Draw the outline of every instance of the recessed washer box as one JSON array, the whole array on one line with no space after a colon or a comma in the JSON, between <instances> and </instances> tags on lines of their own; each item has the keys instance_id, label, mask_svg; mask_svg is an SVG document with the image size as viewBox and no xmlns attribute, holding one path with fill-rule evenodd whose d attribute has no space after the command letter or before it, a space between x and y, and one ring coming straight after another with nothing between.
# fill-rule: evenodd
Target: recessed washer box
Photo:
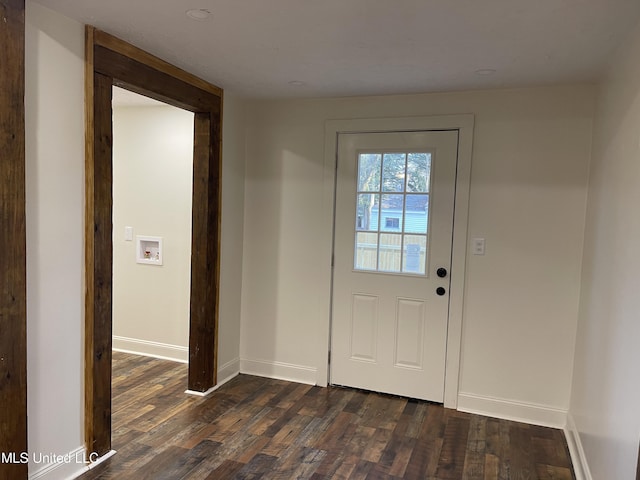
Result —
<instances>
[{"instance_id":1,"label":"recessed washer box","mask_svg":"<svg viewBox=\"0 0 640 480\"><path fill-rule=\"evenodd\" d=\"M163 241L162 237L148 236L136 236L136 261L137 263L153 265L162 265L163 263L162 243Z\"/></svg>"}]
</instances>

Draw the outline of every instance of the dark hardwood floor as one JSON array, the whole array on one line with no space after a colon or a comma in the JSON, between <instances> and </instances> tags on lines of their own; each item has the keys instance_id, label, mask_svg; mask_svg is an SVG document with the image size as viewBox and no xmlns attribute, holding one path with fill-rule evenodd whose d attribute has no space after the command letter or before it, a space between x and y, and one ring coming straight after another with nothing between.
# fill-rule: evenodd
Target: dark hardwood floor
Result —
<instances>
[{"instance_id":1,"label":"dark hardwood floor","mask_svg":"<svg viewBox=\"0 0 640 480\"><path fill-rule=\"evenodd\" d=\"M185 395L187 366L182 364L113 352L113 445L117 454L83 475L79 479L284 479L372 479L565 480L575 479L563 433L558 430L457 412L431 403L343 388L322 388L244 375L238 376L206 399Z\"/></svg>"}]
</instances>

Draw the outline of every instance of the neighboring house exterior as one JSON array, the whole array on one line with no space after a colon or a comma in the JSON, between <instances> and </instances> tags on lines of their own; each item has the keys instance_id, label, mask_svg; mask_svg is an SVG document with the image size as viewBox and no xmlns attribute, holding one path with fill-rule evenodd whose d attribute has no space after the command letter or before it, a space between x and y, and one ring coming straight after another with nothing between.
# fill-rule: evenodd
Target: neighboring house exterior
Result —
<instances>
[{"instance_id":1,"label":"neighboring house exterior","mask_svg":"<svg viewBox=\"0 0 640 480\"><path fill-rule=\"evenodd\" d=\"M406 210L402 210L401 205L395 205L388 208L383 208L381 214L377 205L371 208L371 223L370 230L377 230L388 232L427 233L428 220L428 195L410 196L408 194ZM380 229L378 226L378 219L380 219Z\"/></svg>"}]
</instances>

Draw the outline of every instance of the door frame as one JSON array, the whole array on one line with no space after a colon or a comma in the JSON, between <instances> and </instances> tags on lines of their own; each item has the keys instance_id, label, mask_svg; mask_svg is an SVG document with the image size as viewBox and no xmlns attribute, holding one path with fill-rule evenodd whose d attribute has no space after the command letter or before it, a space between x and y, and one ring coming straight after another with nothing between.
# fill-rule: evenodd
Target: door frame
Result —
<instances>
[{"instance_id":1,"label":"door frame","mask_svg":"<svg viewBox=\"0 0 640 480\"><path fill-rule=\"evenodd\" d=\"M101 456L111 451L112 272L113 265L112 244L112 85L118 86L194 113L194 143L193 166L191 277L188 390L206 394L217 383L217 351L220 250L221 189L221 152L222 90L132 45L87 25L85 39L85 106L86 110L85 193L85 442L87 452Z\"/></svg>"},{"instance_id":2,"label":"door frame","mask_svg":"<svg viewBox=\"0 0 640 480\"><path fill-rule=\"evenodd\" d=\"M330 356L332 296L333 292L332 265L334 237L335 192L337 177L336 173L338 157L338 134L458 130L458 151L454 208L451 275L445 368L444 407L457 409L459 381L466 264L469 199L474 118L473 114L456 115L411 117L328 120L325 124L325 141L323 191L323 230L325 234L326 256L329 260L321 273L327 280L327 301L323 306L323 316L327 319L323 333L323 360L318 363L317 383L324 386L328 384L330 372L330 366L327 360Z\"/></svg>"}]
</instances>

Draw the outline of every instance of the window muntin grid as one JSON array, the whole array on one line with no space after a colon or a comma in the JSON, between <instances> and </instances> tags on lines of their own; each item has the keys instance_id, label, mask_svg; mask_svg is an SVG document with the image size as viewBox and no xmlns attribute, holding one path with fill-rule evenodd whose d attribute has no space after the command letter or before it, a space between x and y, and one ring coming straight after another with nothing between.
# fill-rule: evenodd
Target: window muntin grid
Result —
<instances>
[{"instance_id":1,"label":"window muntin grid","mask_svg":"<svg viewBox=\"0 0 640 480\"><path fill-rule=\"evenodd\" d=\"M430 195L431 169L432 156L431 152L369 152L358 153L354 258L354 269L358 271L420 275L426 275Z\"/></svg>"}]
</instances>

